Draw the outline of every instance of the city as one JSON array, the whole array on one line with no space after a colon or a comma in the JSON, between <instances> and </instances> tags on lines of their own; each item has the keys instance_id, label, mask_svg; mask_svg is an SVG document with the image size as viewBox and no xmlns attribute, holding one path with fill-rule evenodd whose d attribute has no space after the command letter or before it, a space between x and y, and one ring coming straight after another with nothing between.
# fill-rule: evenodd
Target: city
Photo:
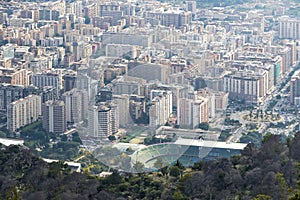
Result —
<instances>
[{"instance_id":1,"label":"city","mask_svg":"<svg viewBox=\"0 0 300 200\"><path fill-rule=\"evenodd\" d=\"M299 1L250 0L238 1L193 1L119 0L64 0L50 1L42 0L20 1L0 1L0 143L22 144L35 152L37 156L50 163L60 160L84 172L99 176L108 176L115 170L126 173L156 172L161 169L180 163L183 167L191 167L202 161L208 161L222 158L230 159L244 151L252 144L260 148L269 136L278 136L283 141L292 141L300 130L300 32Z\"/></svg>"}]
</instances>

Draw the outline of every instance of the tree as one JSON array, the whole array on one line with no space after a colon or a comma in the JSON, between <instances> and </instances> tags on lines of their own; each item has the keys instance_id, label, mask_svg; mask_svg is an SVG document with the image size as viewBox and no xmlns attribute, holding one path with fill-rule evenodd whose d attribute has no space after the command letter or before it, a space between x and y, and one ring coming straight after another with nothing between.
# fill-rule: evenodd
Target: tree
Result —
<instances>
[{"instance_id":1,"label":"tree","mask_svg":"<svg viewBox=\"0 0 300 200\"><path fill-rule=\"evenodd\" d=\"M163 175L163 176L167 176L169 171L169 167L167 166L165 166L160 169L160 170Z\"/></svg>"},{"instance_id":2,"label":"tree","mask_svg":"<svg viewBox=\"0 0 300 200\"><path fill-rule=\"evenodd\" d=\"M90 24L90 20L91 21L89 17L85 17L85 24Z\"/></svg>"},{"instance_id":3,"label":"tree","mask_svg":"<svg viewBox=\"0 0 300 200\"><path fill-rule=\"evenodd\" d=\"M176 191L173 195L173 199L176 200L181 200L185 199L183 195L180 191Z\"/></svg>"},{"instance_id":4,"label":"tree","mask_svg":"<svg viewBox=\"0 0 300 200\"><path fill-rule=\"evenodd\" d=\"M142 173L143 172L144 164L138 161L134 164L134 169L136 173Z\"/></svg>"},{"instance_id":5,"label":"tree","mask_svg":"<svg viewBox=\"0 0 300 200\"><path fill-rule=\"evenodd\" d=\"M209 123L207 122L203 122L199 124L198 127L199 128L205 130L209 130Z\"/></svg>"},{"instance_id":6,"label":"tree","mask_svg":"<svg viewBox=\"0 0 300 200\"><path fill-rule=\"evenodd\" d=\"M115 139L117 138L113 135L111 135L107 138L111 141L117 140Z\"/></svg>"},{"instance_id":7,"label":"tree","mask_svg":"<svg viewBox=\"0 0 300 200\"><path fill-rule=\"evenodd\" d=\"M112 174L104 179L104 183L111 185L121 184L119 183L123 182L123 178L122 178L117 170L114 170Z\"/></svg>"},{"instance_id":8,"label":"tree","mask_svg":"<svg viewBox=\"0 0 300 200\"><path fill-rule=\"evenodd\" d=\"M272 200L272 197L268 195L263 194L259 194L252 200Z\"/></svg>"},{"instance_id":9,"label":"tree","mask_svg":"<svg viewBox=\"0 0 300 200\"><path fill-rule=\"evenodd\" d=\"M181 172L180 168L177 166L172 166L170 169L170 175L174 177L176 177L180 176Z\"/></svg>"},{"instance_id":10,"label":"tree","mask_svg":"<svg viewBox=\"0 0 300 200\"><path fill-rule=\"evenodd\" d=\"M162 168L165 164L163 162L161 157L159 157L158 159L157 157L155 164L154 162L154 167L158 169Z\"/></svg>"}]
</instances>

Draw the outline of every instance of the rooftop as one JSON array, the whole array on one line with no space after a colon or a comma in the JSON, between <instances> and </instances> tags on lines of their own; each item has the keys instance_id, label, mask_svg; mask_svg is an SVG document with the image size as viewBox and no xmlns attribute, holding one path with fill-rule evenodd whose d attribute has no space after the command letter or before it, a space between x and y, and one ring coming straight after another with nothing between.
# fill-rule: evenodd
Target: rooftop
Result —
<instances>
[{"instance_id":1,"label":"rooftop","mask_svg":"<svg viewBox=\"0 0 300 200\"><path fill-rule=\"evenodd\" d=\"M24 140L12 139L4 138L0 138L0 143L6 146L15 145L22 145L24 144Z\"/></svg>"},{"instance_id":2,"label":"rooftop","mask_svg":"<svg viewBox=\"0 0 300 200\"><path fill-rule=\"evenodd\" d=\"M173 144L184 145L194 146L205 147L213 148L228 149L242 150L248 145L245 143L230 143L217 141L201 140L188 139L180 138Z\"/></svg>"}]
</instances>

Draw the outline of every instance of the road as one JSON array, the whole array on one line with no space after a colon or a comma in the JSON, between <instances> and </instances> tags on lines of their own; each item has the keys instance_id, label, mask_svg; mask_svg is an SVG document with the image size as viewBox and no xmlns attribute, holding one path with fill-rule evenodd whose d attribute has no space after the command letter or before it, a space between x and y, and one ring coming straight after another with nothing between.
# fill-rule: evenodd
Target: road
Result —
<instances>
[{"instance_id":1,"label":"road","mask_svg":"<svg viewBox=\"0 0 300 200\"><path fill-rule=\"evenodd\" d=\"M246 123L248 123L247 121L243 119L244 116L248 114L249 114L250 111L246 110L247 111L235 112L237 113L232 113L230 118L234 119L235 120L239 120L242 125L242 126L235 130L232 134L227 140L226 142L238 142L241 137L242 137L243 133L247 133L248 131L246 127ZM274 88L273 92L265 97L264 100L259 106L260 109L265 110L267 109L271 101L276 99L277 95L279 95L283 96L283 91L287 91L288 85L289 87L289 82L287 82L287 83L283 88L279 90L279 87L281 86L276 86L278 87ZM263 134L265 133L268 126L267 127L267 122L261 122L261 125L258 131L259 131L259 133ZM283 98L279 99L281 100L276 100L278 101L274 108L279 104L281 105L279 106L284 106L286 102L285 103Z\"/></svg>"}]
</instances>

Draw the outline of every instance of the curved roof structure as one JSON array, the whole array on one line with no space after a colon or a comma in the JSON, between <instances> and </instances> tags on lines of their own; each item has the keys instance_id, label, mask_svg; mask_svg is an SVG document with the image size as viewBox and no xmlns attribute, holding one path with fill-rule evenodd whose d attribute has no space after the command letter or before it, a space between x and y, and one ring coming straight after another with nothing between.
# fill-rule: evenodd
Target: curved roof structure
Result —
<instances>
[{"instance_id":1,"label":"curved roof structure","mask_svg":"<svg viewBox=\"0 0 300 200\"><path fill-rule=\"evenodd\" d=\"M157 168L156 163L160 159L160 166L166 166L175 163L178 159L184 166L190 166L202 159L209 157L229 157L233 154L235 154L245 148L247 144L239 143L230 143L215 141L200 140L186 139L179 138L175 143L163 143L147 146L136 151L131 155L131 162L134 166L137 162L142 163L144 167L150 169Z\"/></svg>"}]
</instances>

